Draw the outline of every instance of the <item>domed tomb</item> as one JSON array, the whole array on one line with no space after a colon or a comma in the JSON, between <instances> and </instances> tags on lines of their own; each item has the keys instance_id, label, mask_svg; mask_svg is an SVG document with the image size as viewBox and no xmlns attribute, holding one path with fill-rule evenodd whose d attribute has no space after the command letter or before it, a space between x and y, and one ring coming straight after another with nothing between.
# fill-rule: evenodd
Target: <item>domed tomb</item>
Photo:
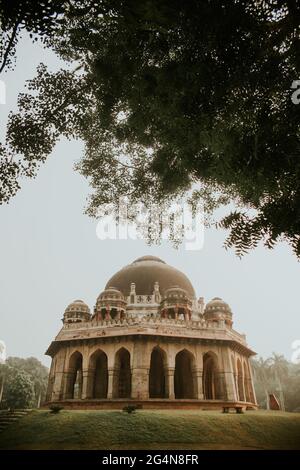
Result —
<instances>
[{"instance_id":1,"label":"domed tomb","mask_svg":"<svg viewBox=\"0 0 300 470\"><path fill-rule=\"evenodd\" d=\"M130 264L124 267L114 275L111 278L106 285L106 290L109 286L113 286L120 291L127 297L130 293L131 284L134 282L136 293L142 295L153 295L154 283L158 281L160 294L164 296L165 291L173 286L177 286L186 291L191 300L195 298L195 291L190 281L186 275L177 269L165 263L164 261L157 257L151 256L144 256L137 259Z\"/></svg>"}]
</instances>

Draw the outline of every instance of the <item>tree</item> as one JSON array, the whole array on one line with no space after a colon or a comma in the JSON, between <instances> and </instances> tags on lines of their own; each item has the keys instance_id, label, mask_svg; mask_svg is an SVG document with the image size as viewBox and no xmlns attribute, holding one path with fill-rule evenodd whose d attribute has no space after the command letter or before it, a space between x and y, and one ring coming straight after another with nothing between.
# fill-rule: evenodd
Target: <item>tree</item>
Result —
<instances>
[{"instance_id":1,"label":"tree","mask_svg":"<svg viewBox=\"0 0 300 470\"><path fill-rule=\"evenodd\" d=\"M273 393L280 398L281 405L281 409L288 411L300 411L300 364L293 364L286 360L285 357L279 354L273 353L271 357L265 359L261 357L252 361L254 380L254 384L258 403L260 407L269 409L269 394Z\"/></svg>"},{"instance_id":2,"label":"tree","mask_svg":"<svg viewBox=\"0 0 300 470\"><path fill-rule=\"evenodd\" d=\"M300 209L299 108L291 100L291 87L299 69L299 9L296 0L234 0L200 1L158 0L117 2L113 1L96 2L96 9L90 7L90 2L84 2L84 16L65 9L59 22L55 23L46 44L72 66L51 74L43 64L39 68L36 78L28 83L28 93L19 95L19 112L10 114L6 141L0 148L2 181L0 200L7 201L17 192L21 176L34 176L39 165L47 158L60 136L82 138L86 145L85 155L77 169L88 178L94 191L89 202L87 213L96 217L108 211L118 214L120 197L126 198L132 209L130 215L134 219L138 214L138 203L142 202L152 211L159 213L175 199L193 192L189 199L192 205L202 198L208 214L223 203L234 202L237 207L216 224L231 231L225 246L235 246L239 256L262 241L271 249L282 237L289 242L296 254L300 256Z\"/></svg>"},{"instance_id":3,"label":"tree","mask_svg":"<svg viewBox=\"0 0 300 470\"><path fill-rule=\"evenodd\" d=\"M289 369L289 373L284 382L285 400L286 409L289 411L296 411L300 412L300 364L290 364Z\"/></svg>"},{"instance_id":4,"label":"tree","mask_svg":"<svg viewBox=\"0 0 300 470\"><path fill-rule=\"evenodd\" d=\"M285 359L283 355L279 355L273 352L273 354L271 358L270 359L270 363L271 371L273 372L275 381L277 384L278 391L280 396L281 407L284 411L285 409L285 400L283 388L283 384L286 379L288 375L288 369L289 365L287 360Z\"/></svg>"},{"instance_id":5,"label":"tree","mask_svg":"<svg viewBox=\"0 0 300 470\"><path fill-rule=\"evenodd\" d=\"M34 386L34 395L33 406L39 407L41 402L44 400L46 392L48 380L48 369L40 361L33 357L25 358L27 359L16 357L9 357L6 362L7 367L11 367L13 370L22 371L28 374Z\"/></svg>"},{"instance_id":6,"label":"tree","mask_svg":"<svg viewBox=\"0 0 300 470\"><path fill-rule=\"evenodd\" d=\"M267 409L270 409L269 394L271 389L270 382L270 358L264 359L261 357L255 360L252 360L252 364L253 368L255 385L257 396L258 403ZM263 395L260 394L260 387L263 391Z\"/></svg>"},{"instance_id":7,"label":"tree","mask_svg":"<svg viewBox=\"0 0 300 470\"><path fill-rule=\"evenodd\" d=\"M4 399L6 404L8 408L18 409L19 408L29 408L32 406L34 398L34 385L30 375L23 371L16 371L10 368L6 378L4 393Z\"/></svg>"}]
</instances>

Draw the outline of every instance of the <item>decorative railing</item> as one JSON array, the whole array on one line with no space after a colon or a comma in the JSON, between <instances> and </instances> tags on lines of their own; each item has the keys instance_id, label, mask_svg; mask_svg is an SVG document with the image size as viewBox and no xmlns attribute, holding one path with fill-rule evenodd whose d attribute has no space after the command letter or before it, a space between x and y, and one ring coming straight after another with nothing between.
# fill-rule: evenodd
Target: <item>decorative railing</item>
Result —
<instances>
[{"instance_id":1,"label":"decorative railing","mask_svg":"<svg viewBox=\"0 0 300 470\"><path fill-rule=\"evenodd\" d=\"M226 331L226 336L230 336L233 340L237 340L246 346L246 336L237 332L225 324L224 320L217 322L212 322L201 319L197 320L193 319L189 320L179 319L172 319L162 318L158 316L156 317L151 317L139 315L132 317L128 317L124 319L120 319L94 320L87 322L65 324L58 336L64 331L91 330L99 328L106 328L129 327L137 326L140 327L158 327L167 326L188 330L193 330L194 333L204 331L221 330Z\"/></svg>"}]
</instances>

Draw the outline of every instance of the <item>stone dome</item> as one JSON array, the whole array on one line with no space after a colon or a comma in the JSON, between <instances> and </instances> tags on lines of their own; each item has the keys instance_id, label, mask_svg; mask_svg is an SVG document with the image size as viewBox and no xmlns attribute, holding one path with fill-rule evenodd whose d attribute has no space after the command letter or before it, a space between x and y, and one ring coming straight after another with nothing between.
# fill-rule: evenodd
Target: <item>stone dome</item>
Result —
<instances>
[{"instance_id":1,"label":"stone dome","mask_svg":"<svg viewBox=\"0 0 300 470\"><path fill-rule=\"evenodd\" d=\"M195 298L195 292L191 283L185 274L173 267L167 264L159 258L154 256L144 256L137 259L130 264L126 266L119 271L110 279L106 285L106 289L110 286L114 286L126 296L130 294L130 289L131 283L135 283L136 291L137 295L152 295L154 288L154 283L158 282L161 295L164 296L166 290L176 285L180 288L185 290L190 298Z\"/></svg>"},{"instance_id":2,"label":"stone dome","mask_svg":"<svg viewBox=\"0 0 300 470\"><path fill-rule=\"evenodd\" d=\"M107 287L103 292L101 292L97 300L116 299L124 300L124 296L121 291L115 288L116 287L109 286L111 287Z\"/></svg>"},{"instance_id":3,"label":"stone dome","mask_svg":"<svg viewBox=\"0 0 300 470\"><path fill-rule=\"evenodd\" d=\"M211 301L207 303L205 308L205 312L216 311L231 313L232 313L230 308L229 305L220 298L218 297L216 297L211 300Z\"/></svg>"},{"instance_id":4,"label":"stone dome","mask_svg":"<svg viewBox=\"0 0 300 470\"><path fill-rule=\"evenodd\" d=\"M187 299L188 295L186 290L181 288L178 286L172 286L165 291L164 295L164 299L179 299L177 300Z\"/></svg>"},{"instance_id":5,"label":"stone dome","mask_svg":"<svg viewBox=\"0 0 300 470\"><path fill-rule=\"evenodd\" d=\"M90 310L87 304L85 303L81 300L76 300L69 304L65 310L64 315L64 321L71 322L90 320Z\"/></svg>"},{"instance_id":6,"label":"stone dome","mask_svg":"<svg viewBox=\"0 0 300 470\"><path fill-rule=\"evenodd\" d=\"M226 323L232 324L232 312L229 305L220 298L216 297L211 300L211 301L207 303L204 311L204 315L207 320L219 320L222 316Z\"/></svg>"}]
</instances>

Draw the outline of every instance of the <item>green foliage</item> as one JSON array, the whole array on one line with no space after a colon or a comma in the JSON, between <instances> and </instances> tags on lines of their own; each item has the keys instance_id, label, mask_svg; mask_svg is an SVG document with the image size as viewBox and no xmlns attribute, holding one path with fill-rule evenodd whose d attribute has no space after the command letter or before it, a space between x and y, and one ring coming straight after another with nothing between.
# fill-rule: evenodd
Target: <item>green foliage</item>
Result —
<instances>
[{"instance_id":1,"label":"green foliage","mask_svg":"<svg viewBox=\"0 0 300 470\"><path fill-rule=\"evenodd\" d=\"M2 0L0 6L0 23L1 27L0 54L0 73L4 70L13 66L16 50L17 43L23 29L25 29L30 33L30 37L35 41L40 37L51 34L52 29L58 20L58 15L63 12L63 8L68 2L61 0L38 0L34 2L27 0L20 0L16 1L8 0Z\"/></svg>"},{"instance_id":2,"label":"green foliage","mask_svg":"<svg viewBox=\"0 0 300 470\"><path fill-rule=\"evenodd\" d=\"M23 371L29 374L34 385L34 390L35 396L33 406L39 407L41 403L45 398L48 381L48 368L43 365L37 358L31 357L25 359L16 357L9 357L6 362L7 366L11 367L17 370Z\"/></svg>"},{"instance_id":3,"label":"green foliage","mask_svg":"<svg viewBox=\"0 0 300 470\"><path fill-rule=\"evenodd\" d=\"M2 400L3 398L2 407L7 407L7 404L10 399L10 389L11 385L19 373L27 378L29 382L25 380L23 388L26 389L26 382L28 386L28 396L30 396L30 407L39 407L41 403L45 398L48 380L48 371L47 367L43 366L42 363L33 357L27 358L27 359L15 357L8 357L5 363L0 365L0 394L3 392ZM31 397L32 389L31 391L31 386L33 386L33 396ZM14 406L10 403L10 407L16 408L19 406ZM17 383L16 387L18 387Z\"/></svg>"},{"instance_id":4,"label":"green foliage","mask_svg":"<svg viewBox=\"0 0 300 470\"><path fill-rule=\"evenodd\" d=\"M123 411L128 413L129 414L134 413L138 408L138 406L136 405L128 405L124 407L123 406Z\"/></svg>"},{"instance_id":5,"label":"green foliage","mask_svg":"<svg viewBox=\"0 0 300 470\"><path fill-rule=\"evenodd\" d=\"M4 396L4 401L7 408L17 409L21 409L28 408L32 407L34 399L34 385L31 379L30 375L23 371L10 370L6 378Z\"/></svg>"},{"instance_id":6,"label":"green foliage","mask_svg":"<svg viewBox=\"0 0 300 470\"><path fill-rule=\"evenodd\" d=\"M28 93L20 94L17 113L11 113L8 121L6 142L0 147L0 169L4 176L0 188L0 202L7 202L18 189L21 176L35 176L38 167L47 157L60 137L79 138L85 142L85 156L76 168L88 179L93 190L87 211L91 216L99 216L108 211L118 214L119 197L127 198L133 220L138 214L138 203L143 202L148 208L162 212L171 201L196 189L192 195L194 202L201 197L208 213L220 205L232 200L238 209L219 220L218 225L230 231L226 246L235 248L240 256L263 240L268 249L283 238L289 242L296 254L300 256L300 210L299 107L291 102L291 83L299 77L299 11L296 0L277 1L271 0L200 1L152 0L145 2L126 0L118 1L80 2L77 11L73 2L66 2L72 6L63 10L61 20L55 23L47 37L47 45L73 67L53 73L41 64L36 78L28 83Z\"/></svg>"},{"instance_id":7,"label":"green foliage","mask_svg":"<svg viewBox=\"0 0 300 470\"><path fill-rule=\"evenodd\" d=\"M254 384L258 403L263 408L268 408L268 397L270 393L274 393L281 403L282 408L288 411L296 411L300 406L300 364L294 364L289 362L281 355L273 353L271 357L264 360L263 358L255 359L252 361L252 365L254 374Z\"/></svg>"},{"instance_id":8,"label":"green foliage","mask_svg":"<svg viewBox=\"0 0 300 470\"><path fill-rule=\"evenodd\" d=\"M54 414L56 414L63 410L64 408L65 407L55 404L53 404L49 406L50 412Z\"/></svg>"}]
</instances>

